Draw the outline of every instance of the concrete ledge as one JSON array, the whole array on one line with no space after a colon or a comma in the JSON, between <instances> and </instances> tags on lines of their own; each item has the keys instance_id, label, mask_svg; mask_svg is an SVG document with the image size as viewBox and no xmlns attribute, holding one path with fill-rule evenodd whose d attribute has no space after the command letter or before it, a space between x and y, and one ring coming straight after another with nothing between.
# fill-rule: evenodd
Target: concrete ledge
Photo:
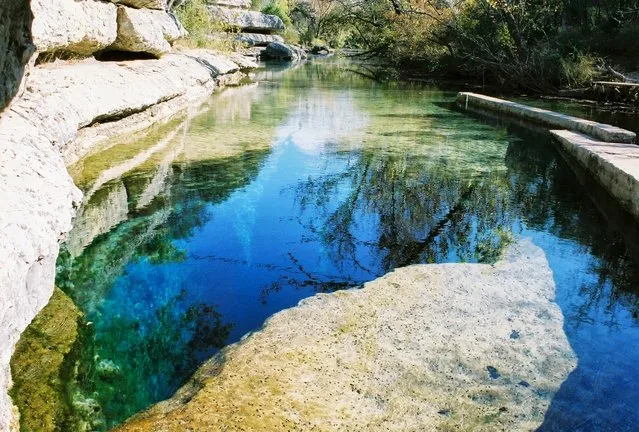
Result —
<instances>
[{"instance_id":1,"label":"concrete ledge","mask_svg":"<svg viewBox=\"0 0 639 432\"><path fill-rule=\"evenodd\" d=\"M636 133L610 125L604 124L550 111L492 97L468 92L462 92L458 94L457 104L466 109L471 108L494 111L508 115L514 116L551 127L571 130L587 134L606 142L621 143L636 143Z\"/></svg>"},{"instance_id":2,"label":"concrete ledge","mask_svg":"<svg viewBox=\"0 0 639 432\"><path fill-rule=\"evenodd\" d=\"M618 199L621 205L639 221L639 146L633 144L617 143L609 143L596 140L582 134L564 130L554 130L550 132L559 142L564 151L573 157L613 196Z\"/></svg>"}]
</instances>

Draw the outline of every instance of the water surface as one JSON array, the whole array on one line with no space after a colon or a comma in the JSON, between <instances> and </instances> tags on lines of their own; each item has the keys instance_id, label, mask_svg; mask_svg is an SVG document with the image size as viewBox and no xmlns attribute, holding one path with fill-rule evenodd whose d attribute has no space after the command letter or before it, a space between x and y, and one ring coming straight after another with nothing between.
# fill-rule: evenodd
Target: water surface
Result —
<instances>
[{"instance_id":1,"label":"water surface","mask_svg":"<svg viewBox=\"0 0 639 432\"><path fill-rule=\"evenodd\" d=\"M72 353L74 372L68 379L69 403L75 407L90 405L93 428L111 427L155 402L171 396L206 358L261 326L269 316L315 293L358 286L395 268L415 263L494 262L505 246L519 237L529 237L545 251L554 273L566 332L580 364L552 399L542 430L632 430L639 421L639 388L635 376L639 362L639 269L635 223L570 168L547 135L459 113L451 106L456 93L414 85L379 85L334 65L315 62L287 70L271 69L256 77L258 83L228 90L213 97L206 107L155 131L151 136L118 145L79 163L71 171L88 196L59 260L57 284L84 313L84 336Z\"/></svg>"}]
</instances>

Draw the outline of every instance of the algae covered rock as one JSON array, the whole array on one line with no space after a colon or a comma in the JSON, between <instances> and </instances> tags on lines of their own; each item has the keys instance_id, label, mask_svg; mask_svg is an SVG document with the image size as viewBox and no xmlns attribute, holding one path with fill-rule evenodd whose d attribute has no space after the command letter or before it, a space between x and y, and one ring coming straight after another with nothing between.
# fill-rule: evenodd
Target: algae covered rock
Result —
<instances>
[{"instance_id":1,"label":"algae covered rock","mask_svg":"<svg viewBox=\"0 0 639 432\"><path fill-rule=\"evenodd\" d=\"M416 265L399 269L356 290L317 295L269 319L262 330L231 347L200 368L191 381L172 398L131 419L119 431L247 430L256 431L293 430L373 431L482 430L531 431L540 426L554 394L576 365L576 359L564 332L562 313L554 301L555 287L552 272L542 250L525 239L513 245L503 259L495 265L470 264Z\"/></svg>"},{"instance_id":2,"label":"algae covered rock","mask_svg":"<svg viewBox=\"0 0 639 432\"><path fill-rule=\"evenodd\" d=\"M25 432L44 432L64 430L83 431L95 430L102 424L99 414L99 407L83 412L77 409L89 399L74 391L72 384L76 372L72 352L80 340L83 324L82 315L70 298L56 288L48 305L41 311L27 328L18 343L11 361L12 375L14 384L10 392L15 403L19 409L21 430Z\"/></svg>"}]
</instances>

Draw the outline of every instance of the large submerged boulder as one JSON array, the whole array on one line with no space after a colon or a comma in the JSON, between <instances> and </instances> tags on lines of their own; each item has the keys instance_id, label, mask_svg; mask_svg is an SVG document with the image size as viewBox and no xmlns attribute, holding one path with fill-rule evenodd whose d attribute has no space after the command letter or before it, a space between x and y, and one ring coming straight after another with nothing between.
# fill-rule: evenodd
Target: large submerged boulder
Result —
<instances>
[{"instance_id":1,"label":"large submerged boulder","mask_svg":"<svg viewBox=\"0 0 639 432\"><path fill-rule=\"evenodd\" d=\"M106 48L116 40L117 32L116 6L111 3L93 0L31 0L31 7L34 17L32 28L32 37L38 51L42 53L51 52L61 52L86 56Z\"/></svg>"},{"instance_id":2,"label":"large submerged boulder","mask_svg":"<svg viewBox=\"0 0 639 432\"><path fill-rule=\"evenodd\" d=\"M0 0L0 54L0 84L0 112L18 92L29 60L33 53L35 48L31 41L31 25L33 17L29 7L29 0Z\"/></svg>"},{"instance_id":3,"label":"large submerged boulder","mask_svg":"<svg viewBox=\"0 0 639 432\"><path fill-rule=\"evenodd\" d=\"M541 426L554 394L576 365L576 359L563 328L563 316L556 302L554 277L543 251L525 239L511 247L503 260L494 265L476 264L417 265L399 269L359 289L318 295L270 318L262 330L232 346L200 368L189 383L172 398L131 419L117 431L249 430L254 431L293 430L378 431L492 430L529 431Z\"/></svg>"},{"instance_id":4,"label":"large submerged boulder","mask_svg":"<svg viewBox=\"0 0 639 432\"><path fill-rule=\"evenodd\" d=\"M116 40L108 49L133 52L146 53L159 57L171 50L171 43L186 35L186 32L176 17L163 11L144 9L136 9L124 7L117 7L117 23L118 27Z\"/></svg>"},{"instance_id":5,"label":"large submerged boulder","mask_svg":"<svg viewBox=\"0 0 639 432\"><path fill-rule=\"evenodd\" d=\"M221 22L230 27L239 29L245 32L258 32L271 33L284 29L284 23L280 18L274 15L270 15L255 11L217 6L209 6L209 11L214 19Z\"/></svg>"}]
</instances>

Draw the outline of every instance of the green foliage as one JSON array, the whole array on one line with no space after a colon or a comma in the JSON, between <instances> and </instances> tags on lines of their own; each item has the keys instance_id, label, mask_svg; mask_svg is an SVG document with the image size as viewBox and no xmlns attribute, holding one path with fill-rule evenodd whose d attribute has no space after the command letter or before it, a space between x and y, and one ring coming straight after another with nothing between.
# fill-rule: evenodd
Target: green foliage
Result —
<instances>
[{"instance_id":1,"label":"green foliage","mask_svg":"<svg viewBox=\"0 0 639 432\"><path fill-rule=\"evenodd\" d=\"M292 19L292 23L299 35L301 42L307 45L313 45L313 40L320 39L326 42L326 44L335 47L340 47L345 46L354 29L348 22L348 11L344 2L333 0L306 0L295 2L290 13Z\"/></svg>"},{"instance_id":2,"label":"green foliage","mask_svg":"<svg viewBox=\"0 0 639 432\"><path fill-rule=\"evenodd\" d=\"M286 0L272 0L261 8L262 12L266 14L278 16L284 23L288 27L291 23L291 19L289 16L289 9L288 4Z\"/></svg>"},{"instance_id":3,"label":"green foliage","mask_svg":"<svg viewBox=\"0 0 639 432\"><path fill-rule=\"evenodd\" d=\"M234 38L221 35L230 30L223 24L213 20L207 6L207 0L190 0L177 7L175 11L176 16L188 32L187 38L181 44L191 48L195 47L215 49L228 52L236 48Z\"/></svg>"},{"instance_id":4,"label":"green foliage","mask_svg":"<svg viewBox=\"0 0 639 432\"><path fill-rule=\"evenodd\" d=\"M596 66L599 60L595 57L590 55L577 52L560 59L561 68L563 76L562 87L581 87L592 81L598 73Z\"/></svg>"},{"instance_id":5,"label":"green foliage","mask_svg":"<svg viewBox=\"0 0 639 432\"><path fill-rule=\"evenodd\" d=\"M344 45L361 48L385 60L399 70L479 79L505 89L520 89L536 92L553 92L562 87L583 85L600 75L599 62L619 62L635 69L639 50L639 11L634 0L595 2L588 0L462 0L455 2L436 2L429 0L388 1L384 0L355 0L335 2L330 0L303 0L294 5L291 15L304 43L319 37L335 44L332 25L317 25L320 11L330 11L328 22L336 22L339 34L348 36L340 41Z\"/></svg>"}]
</instances>

